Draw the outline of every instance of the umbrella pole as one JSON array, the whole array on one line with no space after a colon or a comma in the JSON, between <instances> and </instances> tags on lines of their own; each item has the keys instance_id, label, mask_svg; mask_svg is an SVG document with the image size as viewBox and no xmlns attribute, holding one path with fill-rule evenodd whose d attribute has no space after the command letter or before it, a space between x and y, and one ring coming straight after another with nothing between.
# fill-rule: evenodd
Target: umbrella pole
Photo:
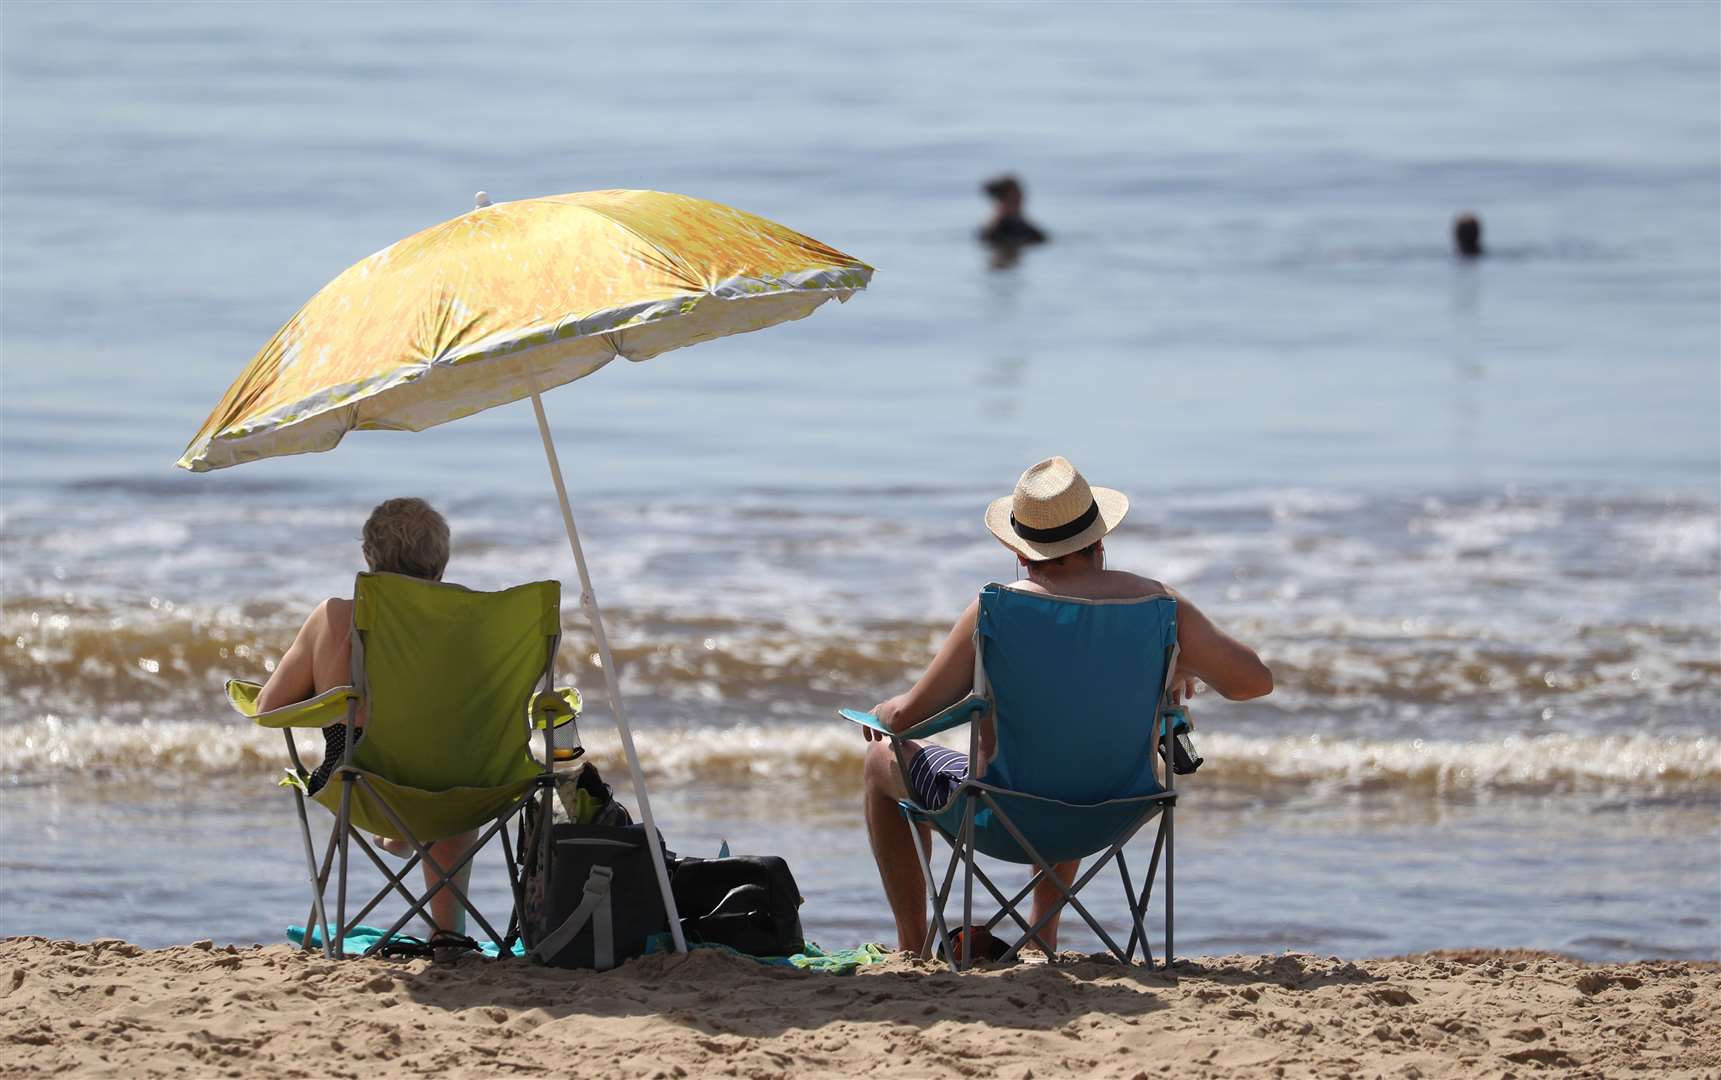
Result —
<instances>
[{"instance_id":1,"label":"umbrella pole","mask_svg":"<svg viewBox=\"0 0 1721 1080\"><path fill-rule=\"evenodd\" d=\"M528 375L534 411L581 584L580 604L592 626L605 678L608 695L621 739L647 836L647 842L667 913L671 935L677 953L686 953L687 948L671 887L662 847L659 842L640 764L630 732L619 689L619 680L582 550L541 398L535 381Z\"/></svg>"}]
</instances>

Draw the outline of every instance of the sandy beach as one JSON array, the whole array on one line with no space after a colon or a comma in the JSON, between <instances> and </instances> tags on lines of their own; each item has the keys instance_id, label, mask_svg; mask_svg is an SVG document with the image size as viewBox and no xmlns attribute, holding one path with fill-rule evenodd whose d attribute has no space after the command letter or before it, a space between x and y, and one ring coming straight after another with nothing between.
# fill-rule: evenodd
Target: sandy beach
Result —
<instances>
[{"instance_id":1,"label":"sandy beach","mask_svg":"<svg viewBox=\"0 0 1721 1080\"><path fill-rule=\"evenodd\" d=\"M1531 1075L1701 1077L1721 1076L1721 964L1660 961L1596 966L1535 952L1447 952L1356 962L1295 954L1196 959L1167 973L1091 959L1013 965L960 976L901 956L847 978L774 969L714 953L649 957L604 974L535 968L523 962L331 962L284 945L241 947L200 944L147 951L114 939L89 943L13 937L0 943L0 1072L9 1076L199 1076L564 1075L636 1077L973 1076L1026 1077L1281 1076L1506 1077Z\"/></svg>"}]
</instances>

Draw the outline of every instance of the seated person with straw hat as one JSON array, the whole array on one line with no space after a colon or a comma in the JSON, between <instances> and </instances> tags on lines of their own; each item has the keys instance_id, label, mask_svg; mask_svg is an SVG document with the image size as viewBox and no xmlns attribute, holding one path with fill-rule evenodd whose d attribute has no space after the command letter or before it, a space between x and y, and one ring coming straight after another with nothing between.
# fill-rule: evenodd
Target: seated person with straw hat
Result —
<instances>
[{"instance_id":1,"label":"seated person with straw hat","mask_svg":"<svg viewBox=\"0 0 1721 1080\"><path fill-rule=\"evenodd\" d=\"M354 602L350 598L330 597L315 607L261 690L256 709L261 713L300 702L352 681L350 637ZM362 528L362 552L369 571L396 573L440 582L450 556L450 529L444 517L421 498L393 498L375 507ZM312 795L324 785L344 755L346 729L343 722L324 727L325 750L322 762L306 781ZM452 891L438 890L427 907L435 931L464 932L464 911ZM431 859L441 865L453 865L464 856L478 834L472 830L429 845ZM378 836L374 843L398 856L411 851L404 841ZM454 880L464 892L471 870L469 863ZM437 881L429 861L424 866L427 887ZM356 736L362 739L363 707L355 718Z\"/></svg>"},{"instance_id":2,"label":"seated person with straw hat","mask_svg":"<svg viewBox=\"0 0 1721 1080\"><path fill-rule=\"evenodd\" d=\"M1014 554L1027 576L1010 587L1031 592L1092 600L1141 598L1169 594L1178 598L1178 666L1172 677L1182 698L1194 692L1197 679L1231 700L1256 698L1272 691L1272 674L1253 650L1222 632L1191 601L1155 580L1105 566L1104 536L1116 528L1128 509L1128 498L1116 490L1090 486L1066 458L1054 457L1035 464L1022 474L1012 495L993 501L986 514L986 527ZM897 928L898 948L919 951L927 933L926 891L909 826L896 805L904 797L933 809L946 803L972 767L966 755L929 742L902 741L894 754L884 736L867 728L869 747L864 770L864 810L871 844ZM971 691L975 668L974 642L979 606L976 600L961 614L926 671L909 690L879 704L871 711L892 731L904 731L960 701ZM1047 880L1035 890L1031 922L1036 923L1058 900L1058 888ZM1076 879L1079 860L1056 864L1055 872L1067 884ZM979 735L982 758L991 753L994 735L983 726ZM1056 919L1040 935L1049 947L1056 948Z\"/></svg>"}]
</instances>

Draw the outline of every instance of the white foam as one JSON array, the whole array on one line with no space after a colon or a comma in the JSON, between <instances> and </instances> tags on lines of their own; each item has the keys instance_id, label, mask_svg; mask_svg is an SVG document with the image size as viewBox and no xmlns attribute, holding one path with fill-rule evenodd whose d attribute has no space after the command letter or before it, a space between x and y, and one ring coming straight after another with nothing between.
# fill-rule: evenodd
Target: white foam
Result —
<instances>
[{"instance_id":1,"label":"white foam","mask_svg":"<svg viewBox=\"0 0 1721 1080\"><path fill-rule=\"evenodd\" d=\"M1583 736L1559 734L1469 741L1341 738L1303 735L1268 737L1202 731L1197 743L1208 764L1190 782L1218 787L1272 783L1342 789L1398 788L1437 796L1461 792L1595 792L1621 790L1645 795L1696 790L1711 798L1721 792L1721 739L1702 736ZM223 773L265 772L287 764L280 733L233 724L186 721L152 721L125 725L48 717L0 727L0 773L10 782L62 779L78 772L194 776ZM649 777L674 781L740 784L858 777L866 743L857 729L834 719L828 723L646 729L636 733L636 746ZM584 743L595 760L610 770L621 770L619 738L595 719L585 721ZM308 766L320 757L321 739L314 731L299 739ZM954 732L940 741L961 747L967 736Z\"/></svg>"}]
</instances>

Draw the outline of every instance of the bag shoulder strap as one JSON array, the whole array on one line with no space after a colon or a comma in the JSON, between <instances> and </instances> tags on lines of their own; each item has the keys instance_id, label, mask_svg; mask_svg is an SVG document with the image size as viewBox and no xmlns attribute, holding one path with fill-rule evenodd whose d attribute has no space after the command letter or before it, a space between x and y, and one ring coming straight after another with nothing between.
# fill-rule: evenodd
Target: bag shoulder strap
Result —
<instances>
[{"instance_id":1,"label":"bag shoulder strap","mask_svg":"<svg viewBox=\"0 0 1721 1080\"><path fill-rule=\"evenodd\" d=\"M613 871L609 866L593 865L585 883L582 900L564 922L536 945L531 954L534 959L546 963L564 949L590 921L593 932L593 963L596 970L607 970L614 966L614 944L612 911L608 902Z\"/></svg>"}]
</instances>

